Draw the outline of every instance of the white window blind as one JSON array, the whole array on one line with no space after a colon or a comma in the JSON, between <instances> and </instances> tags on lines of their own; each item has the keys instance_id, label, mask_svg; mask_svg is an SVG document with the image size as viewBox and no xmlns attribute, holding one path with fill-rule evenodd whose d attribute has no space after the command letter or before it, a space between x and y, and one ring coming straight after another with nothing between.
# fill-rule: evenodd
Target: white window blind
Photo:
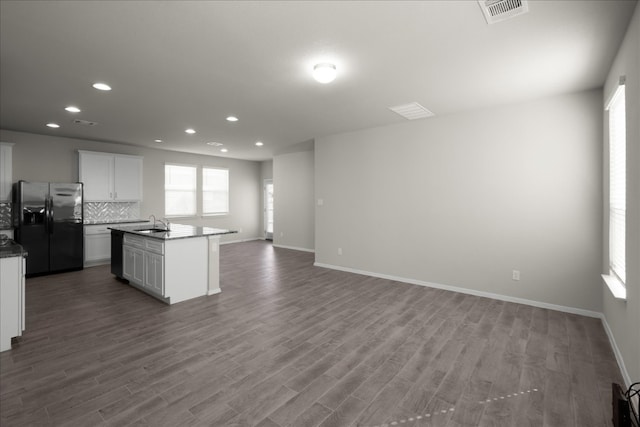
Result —
<instances>
[{"instance_id":1,"label":"white window blind","mask_svg":"<svg viewBox=\"0 0 640 427\"><path fill-rule=\"evenodd\" d=\"M165 216L196 216L196 166L188 166L165 164Z\"/></svg>"},{"instance_id":2,"label":"white window blind","mask_svg":"<svg viewBox=\"0 0 640 427\"><path fill-rule=\"evenodd\" d=\"M625 251L626 211L626 131L625 108L625 85L621 83L607 105L609 120L609 173L610 177L609 194L609 261L611 274L616 276L624 284L626 280Z\"/></svg>"},{"instance_id":3,"label":"white window blind","mask_svg":"<svg viewBox=\"0 0 640 427\"><path fill-rule=\"evenodd\" d=\"M202 188L203 200L203 215L208 215L225 214L229 212L229 173L228 169L210 168L203 167L202 171L203 177L203 184Z\"/></svg>"}]
</instances>

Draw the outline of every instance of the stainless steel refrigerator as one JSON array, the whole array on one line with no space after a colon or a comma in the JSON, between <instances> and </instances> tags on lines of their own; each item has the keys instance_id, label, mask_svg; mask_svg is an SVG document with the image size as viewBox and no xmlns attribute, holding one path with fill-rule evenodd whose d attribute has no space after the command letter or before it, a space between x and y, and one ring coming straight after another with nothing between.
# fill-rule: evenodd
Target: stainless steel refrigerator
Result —
<instances>
[{"instance_id":1,"label":"stainless steel refrigerator","mask_svg":"<svg viewBox=\"0 0 640 427\"><path fill-rule=\"evenodd\" d=\"M20 181L14 185L13 198L13 210L15 233L15 241L22 245L28 253L26 260L26 274L30 276L68 270L82 269L84 253L83 242L83 183L53 183Z\"/></svg>"}]
</instances>

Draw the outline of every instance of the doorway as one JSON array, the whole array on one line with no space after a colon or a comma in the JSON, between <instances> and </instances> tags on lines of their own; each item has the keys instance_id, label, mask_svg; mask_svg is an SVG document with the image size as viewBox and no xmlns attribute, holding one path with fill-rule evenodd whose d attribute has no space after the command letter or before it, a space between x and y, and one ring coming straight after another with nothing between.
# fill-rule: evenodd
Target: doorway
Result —
<instances>
[{"instance_id":1,"label":"doorway","mask_svg":"<svg viewBox=\"0 0 640 427\"><path fill-rule=\"evenodd\" d=\"M273 240L274 209L273 196L273 192L274 188L272 179L264 179L264 220L265 240Z\"/></svg>"}]
</instances>

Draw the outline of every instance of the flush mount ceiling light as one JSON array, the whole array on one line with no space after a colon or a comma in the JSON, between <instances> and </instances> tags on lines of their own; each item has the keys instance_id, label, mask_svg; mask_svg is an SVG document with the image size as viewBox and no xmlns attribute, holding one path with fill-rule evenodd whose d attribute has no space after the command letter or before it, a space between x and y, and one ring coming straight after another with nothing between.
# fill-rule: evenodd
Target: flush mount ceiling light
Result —
<instances>
[{"instance_id":1,"label":"flush mount ceiling light","mask_svg":"<svg viewBox=\"0 0 640 427\"><path fill-rule=\"evenodd\" d=\"M227 153L228 151L228 149L224 148L223 148L219 150L222 151L220 152Z\"/></svg>"},{"instance_id":2,"label":"flush mount ceiling light","mask_svg":"<svg viewBox=\"0 0 640 427\"><path fill-rule=\"evenodd\" d=\"M68 106L64 109L67 111L73 113L78 113L82 111L77 107L73 106L72 106Z\"/></svg>"},{"instance_id":3,"label":"flush mount ceiling light","mask_svg":"<svg viewBox=\"0 0 640 427\"><path fill-rule=\"evenodd\" d=\"M223 143L211 141L212 142L208 142L205 144L212 146L218 147L224 145Z\"/></svg>"},{"instance_id":4,"label":"flush mount ceiling light","mask_svg":"<svg viewBox=\"0 0 640 427\"><path fill-rule=\"evenodd\" d=\"M53 128L58 128L61 126L55 123L49 123L45 125L48 127Z\"/></svg>"},{"instance_id":5,"label":"flush mount ceiling light","mask_svg":"<svg viewBox=\"0 0 640 427\"><path fill-rule=\"evenodd\" d=\"M154 142L158 143L162 143L164 141L160 139L155 139Z\"/></svg>"},{"instance_id":6,"label":"flush mount ceiling light","mask_svg":"<svg viewBox=\"0 0 640 427\"><path fill-rule=\"evenodd\" d=\"M197 132L194 129L190 128L189 128L185 130L186 133L190 134L194 134Z\"/></svg>"},{"instance_id":7,"label":"flush mount ceiling light","mask_svg":"<svg viewBox=\"0 0 640 427\"><path fill-rule=\"evenodd\" d=\"M94 83L93 86L94 88L103 91L109 91L113 89L106 83L96 82L98 83Z\"/></svg>"},{"instance_id":8,"label":"flush mount ceiling light","mask_svg":"<svg viewBox=\"0 0 640 427\"><path fill-rule=\"evenodd\" d=\"M326 84L332 82L336 78L337 74L336 65L329 63L319 63L314 66L313 71L313 76L315 80L321 83Z\"/></svg>"},{"instance_id":9,"label":"flush mount ceiling light","mask_svg":"<svg viewBox=\"0 0 640 427\"><path fill-rule=\"evenodd\" d=\"M261 147L264 145L263 142L259 141L258 140L255 144L256 146Z\"/></svg>"},{"instance_id":10,"label":"flush mount ceiling light","mask_svg":"<svg viewBox=\"0 0 640 427\"><path fill-rule=\"evenodd\" d=\"M237 122L239 119L237 117L233 116L229 116L225 119L228 121L233 122Z\"/></svg>"}]
</instances>

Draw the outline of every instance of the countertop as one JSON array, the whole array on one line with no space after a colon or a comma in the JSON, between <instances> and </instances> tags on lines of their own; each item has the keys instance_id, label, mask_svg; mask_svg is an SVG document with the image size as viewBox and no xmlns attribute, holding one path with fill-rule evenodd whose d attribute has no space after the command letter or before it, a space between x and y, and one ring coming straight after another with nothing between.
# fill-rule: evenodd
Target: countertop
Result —
<instances>
[{"instance_id":1,"label":"countertop","mask_svg":"<svg viewBox=\"0 0 640 427\"><path fill-rule=\"evenodd\" d=\"M148 223L128 226L117 226L108 227L109 229L137 235L162 240L169 240L200 237L218 235L230 234L237 233L237 231L207 227L170 223L170 230L166 231L143 232L142 230L153 227L153 223L147 222ZM156 228L162 228L162 224L156 223Z\"/></svg>"},{"instance_id":2,"label":"countertop","mask_svg":"<svg viewBox=\"0 0 640 427\"><path fill-rule=\"evenodd\" d=\"M83 223L85 225L101 225L114 224L137 223L144 223L148 222L148 220L140 219L127 219L123 220L112 220L108 221L102 220L84 220Z\"/></svg>"},{"instance_id":3,"label":"countertop","mask_svg":"<svg viewBox=\"0 0 640 427\"><path fill-rule=\"evenodd\" d=\"M18 257L22 256L23 257L27 257L28 253L23 248L21 245L16 243L11 239L9 244L0 247L0 258Z\"/></svg>"}]
</instances>

